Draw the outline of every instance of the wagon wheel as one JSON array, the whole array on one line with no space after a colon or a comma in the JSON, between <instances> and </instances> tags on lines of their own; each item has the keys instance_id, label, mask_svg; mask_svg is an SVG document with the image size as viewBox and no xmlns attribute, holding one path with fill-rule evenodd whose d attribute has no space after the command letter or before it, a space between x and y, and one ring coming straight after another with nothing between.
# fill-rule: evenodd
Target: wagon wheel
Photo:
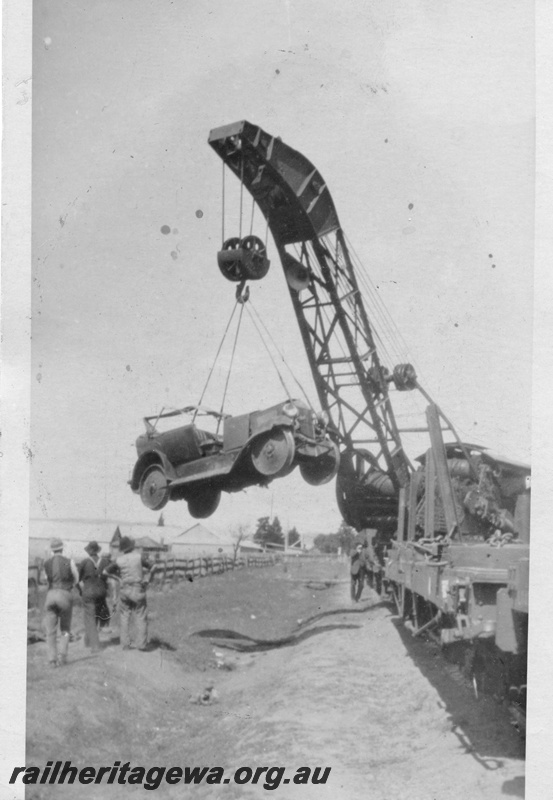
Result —
<instances>
[{"instance_id":1,"label":"wagon wheel","mask_svg":"<svg viewBox=\"0 0 553 800\"><path fill-rule=\"evenodd\" d=\"M221 499L221 491L210 488L195 489L193 494L188 499L188 510L191 516L195 518L206 518L210 516L216 511Z\"/></svg>"},{"instance_id":2,"label":"wagon wheel","mask_svg":"<svg viewBox=\"0 0 553 800\"><path fill-rule=\"evenodd\" d=\"M253 442L251 449L251 458L253 466L259 474L274 477L281 477L288 473L294 459L295 447L293 436L289 430L280 428L258 436Z\"/></svg>"},{"instance_id":3,"label":"wagon wheel","mask_svg":"<svg viewBox=\"0 0 553 800\"><path fill-rule=\"evenodd\" d=\"M335 442L331 442L332 448L329 452L315 459L300 464L300 472L304 480L310 485L317 486L325 484L331 481L337 474L340 462L340 455L338 446Z\"/></svg>"},{"instance_id":4,"label":"wagon wheel","mask_svg":"<svg viewBox=\"0 0 553 800\"><path fill-rule=\"evenodd\" d=\"M167 479L162 468L156 465L147 469L143 475L140 484L140 496L143 503L146 507L152 510L158 510L163 508L169 500L169 495Z\"/></svg>"}]
</instances>

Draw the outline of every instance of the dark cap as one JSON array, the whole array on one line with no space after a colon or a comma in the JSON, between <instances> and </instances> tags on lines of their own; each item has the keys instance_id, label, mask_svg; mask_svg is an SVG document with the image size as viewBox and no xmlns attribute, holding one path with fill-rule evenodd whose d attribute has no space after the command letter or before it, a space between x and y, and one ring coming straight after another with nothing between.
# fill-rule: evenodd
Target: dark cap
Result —
<instances>
[{"instance_id":1,"label":"dark cap","mask_svg":"<svg viewBox=\"0 0 553 800\"><path fill-rule=\"evenodd\" d=\"M122 536L119 543L119 550L123 553L131 552L134 548L135 544L133 538L126 536Z\"/></svg>"},{"instance_id":2,"label":"dark cap","mask_svg":"<svg viewBox=\"0 0 553 800\"><path fill-rule=\"evenodd\" d=\"M83 549L90 555L96 555L100 552L101 548L101 546L96 542L98 541L93 540Z\"/></svg>"}]
</instances>

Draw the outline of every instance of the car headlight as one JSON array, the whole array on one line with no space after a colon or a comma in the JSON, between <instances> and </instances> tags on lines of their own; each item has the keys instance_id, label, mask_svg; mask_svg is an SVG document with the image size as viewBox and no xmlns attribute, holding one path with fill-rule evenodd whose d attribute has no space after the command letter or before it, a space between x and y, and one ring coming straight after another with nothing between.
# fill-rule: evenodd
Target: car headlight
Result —
<instances>
[{"instance_id":1,"label":"car headlight","mask_svg":"<svg viewBox=\"0 0 553 800\"><path fill-rule=\"evenodd\" d=\"M299 410L293 403L289 402L284 405L282 410L284 414L291 418L291 419L295 419L299 414Z\"/></svg>"}]
</instances>

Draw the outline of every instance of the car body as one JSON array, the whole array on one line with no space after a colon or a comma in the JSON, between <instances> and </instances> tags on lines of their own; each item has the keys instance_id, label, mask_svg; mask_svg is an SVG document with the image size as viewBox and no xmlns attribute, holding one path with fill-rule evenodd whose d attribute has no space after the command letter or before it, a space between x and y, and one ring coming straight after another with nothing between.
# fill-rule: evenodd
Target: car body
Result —
<instances>
[{"instance_id":1,"label":"car body","mask_svg":"<svg viewBox=\"0 0 553 800\"><path fill-rule=\"evenodd\" d=\"M304 480L313 485L327 483L335 476L339 465L339 449L327 430L326 415L318 414L300 400L288 400L266 409L233 416L220 414L193 407L144 418L146 432L135 441L138 457L129 483L147 507L156 510L163 508L169 500L187 500L191 516L198 518L210 516L218 506L222 491L235 492L253 485L266 485L275 478L287 475L298 465ZM198 428L194 423L195 415L204 413L218 417L223 429L222 436ZM193 422L164 432L157 431L158 420L184 413L193 415Z\"/></svg>"}]
</instances>

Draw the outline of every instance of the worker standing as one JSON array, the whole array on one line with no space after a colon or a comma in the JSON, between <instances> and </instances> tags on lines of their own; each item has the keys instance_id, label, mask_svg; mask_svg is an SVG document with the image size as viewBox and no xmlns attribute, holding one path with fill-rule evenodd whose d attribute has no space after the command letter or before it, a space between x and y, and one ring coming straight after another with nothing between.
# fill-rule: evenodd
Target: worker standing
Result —
<instances>
[{"instance_id":1,"label":"worker standing","mask_svg":"<svg viewBox=\"0 0 553 800\"><path fill-rule=\"evenodd\" d=\"M367 572L367 555L365 545L359 542L356 546L351 557L350 571L351 577L351 598L357 603L361 596Z\"/></svg>"},{"instance_id":2,"label":"worker standing","mask_svg":"<svg viewBox=\"0 0 553 800\"><path fill-rule=\"evenodd\" d=\"M53 538L49 544L53 555L43 563L48 583L48 590L45 601L43 625L45 629L49 664L53 667L64 665L67 661L73 602L72 590L78 584L78 572L73 560L62 555L63 549L63 542L58 538ZM58 625L60 630L60 641L58 650Z\"/></svg>"},{"instance_id":3,"label":"worker standing","mask_svg":"<svg viewBox=\"0 0 553 800\"><path fill-rule=\"evenodd\" d=\"M134 643L137 649L143 651L147 649L147 610L145 569L150 570L152 565L147 558L134 550L134 542L130 537L122 536L119 545L120 554L105 568L105 574L118 576L120 581L119 605L120 621L120 640L123 651L131 648L131 623L134 622Z\"/></svg>"},{"instance_id":4,"label":"worker standing","mask_svg":"<svg viewBox=\"0 0 553 800\"><path fill-rule=\"evenodd\" d=\"M84 548L89 556L81 563L79 571L79 578L82 591L83 610L85 634L84 643L85 647L89 647L93 653L100 651L100 644L98 631L99 611L105 603L107 592L107 584L105 579L101 577L100 554L101 547L96 541L92 541Z\"/></svg>"}]
</instances>

